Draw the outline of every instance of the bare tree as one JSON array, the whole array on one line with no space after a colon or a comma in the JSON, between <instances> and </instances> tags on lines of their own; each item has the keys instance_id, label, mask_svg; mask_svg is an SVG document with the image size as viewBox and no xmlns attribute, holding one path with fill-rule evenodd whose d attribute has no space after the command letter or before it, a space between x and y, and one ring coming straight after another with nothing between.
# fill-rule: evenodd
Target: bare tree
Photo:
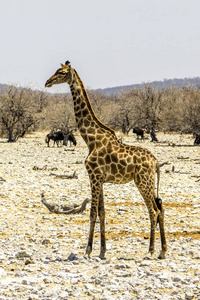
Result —
<instances>
[{"instance_id":1,"label":"bare tree","mask_svg":"<svg viewBox=\"0 0 200 300\"><path fill-rule=\"evenodd\" d=\"M190 87L189 87L182 89L182 106L181 104L182 112L182 129L186 132L200 132L200 91Z\"/></svg>"},{"instance_id":2,"label":"bare tree","mask_svg":"<svg viewBox=\"0 0 200 300\"><path fill-rule=\"evenodd\" d=\"M129 91L128 90L116 96L116 99L112 101L111 112L112 112L109 124L114 128L117 129L121 129L124 134L128 134L131 129L135 124L136 116L134 111L135 105L133 90Z\"/></svg>"},{"instance_id":3,"label":"bare tree","mask_svg":"<svg viewBox=\"0 0 200 300\"><path fill-rule=\"evenodd\" d=\"M161 117L162 121L161 122L161 126L163 130L175 131L175 132L179 131L187 133L200 132L200 90L194 87L183 88L168 88L162 91L163 95L162 96L162 102L163 102L162 106Z\"/></svg>"},{"instance_id":4,"label":"bare tree","mask_svg":"<svg viewBox=\"0 0 200 300\"><path fill-rule=\"evenodd\" d=\"M43 110L43 114L44 120L40 126L44 129L51 129L52 131L70 129L74 129L75 127L75 120L73 110L73 103L71 98L72 97L67 94L53 94L49 95L48 93L48 103Z\"/></svg>"},{"instance_id":5,"label":"bare tree","mask_svg":"<svg viewBox=\"0 0 200 300\"><path fill-rule=\"evenodd\" d=\"M3 132L5 132L8 138L8 142L15 142L19 137L23 137L25 133L29 130L29 128L36 124L38 120L37 113L39 113L41 109L41 98L39 104L37 101L38 97L35 97L36 95L32 90L25 88L20 89L14 86L10 86L7 91L0 95L0 120Z\"/></svg>"},{"instance_id":6,"label":"bare tree","mask_svg":"<svg viewBox=\"0 0 200 300\"><path fill-rule=\"evenodd\" d=\"M158 127L159 123L161 119L160 115L162 108L162 90L160 90L156 91L156 88L151 86L147 84L145 84L143 88L144 89L137 90L136 89L134 94L137 99L136 103L135 104L135 109L137 113L138 116L140 116L140 124L137 124L138 126L145 127L149 129L152 127Z\"/></svg>"},{"instance_id":7,"label":"bare tree","mask_svg":"<svg viewBox=\"0 0 200 300\"><path fill-rule=\"evenodd\" d=\"M117 124L118 121L118 127L122 128L122 132L127 135L133 127L138 126L142 128L146 128L157 127L160 120L160 114L162 103L161 101L162 93L161 91L155 91L155 88L146 84L140 89L136 89L128 90L122 93L118 96L119 107L118 112L113 119Z\"/></svg>"}]
</instances>

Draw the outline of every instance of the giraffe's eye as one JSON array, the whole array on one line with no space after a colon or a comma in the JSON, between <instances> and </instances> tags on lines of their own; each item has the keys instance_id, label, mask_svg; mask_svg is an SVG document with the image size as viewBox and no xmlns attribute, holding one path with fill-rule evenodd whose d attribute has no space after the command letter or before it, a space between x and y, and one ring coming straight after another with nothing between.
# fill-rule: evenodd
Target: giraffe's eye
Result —
<instances>
[{"instance_id":1,"label":"giraffe's eye","mask_svg":"<svg viewBox=\"0 0 200 300\"><path fill-rule=\"evenodd\" d=\"M65 75L67 74L65 73L67 72L63 71L61 72L60 73L60 74Z\"/></svg>"}]
</instances>

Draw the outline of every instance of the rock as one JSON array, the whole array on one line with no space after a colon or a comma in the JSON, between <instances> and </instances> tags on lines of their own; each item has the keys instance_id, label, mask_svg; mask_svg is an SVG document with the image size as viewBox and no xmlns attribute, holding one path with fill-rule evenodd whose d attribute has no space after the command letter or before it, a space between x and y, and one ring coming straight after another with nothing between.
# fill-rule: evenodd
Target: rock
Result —
<instances>
[{"instance_id":1,"label":"rock","mask_svg":"<svg viewBox=\"0 0 200 300\"><path fill-rule=\"evenodd\" d=\"M194 298L194 294L193 294L189 292L188 291L185 295L185 299L188 300L192 300Z\"/></svg>"},{"instance_id":2,"label":"rock","mask_svg":"<svg viewBox=\"0 0 200 300\"><path fill-rule=\"evenodd\" d=\"M45 284L49 284L53 282L53 280L52 279L48 277L49 278L44 278L43 280Z\"/></svg>"},{"instance_id":3,"label":"rock","mask_svg":"<svg viewBox=\"0 0 200 300\"><path fill-rule=\"evenodd\" d=\"M72 253L68 256L68 260L71 261L78 260L78 256L77 258L76 254Z\"/></svg>"},{"instance_id":4,"label":"rock","mask_svg":"<svg viewBox=\"0 0 200 300\"><path fill-rule=\"evenodd\" d=\"M31 254L30 254L25 251L21 251L17 253L16 253L15 257L19 259L27 258L31 258Z\"/></svg>"},{"instance_id":5,"label":"rock","mask_svg":"<svg viewBox=\"0 0 200 300\"><path fill-rule=\"evenodd\" d=\"M50 240L51 239L44 239L42 242L43 245L46 245L51 243Z\"/></svg>"},{"instance_id":6,"label":"rock","mask_svg":"<svg viewBox=\"0 0 200 300\"><path fill-rule=\"evenodd\" d=\"M126 264L116 264L114 267L117 269L123 269L130 268L130 266Z\"/></svg>"}]
</instances>

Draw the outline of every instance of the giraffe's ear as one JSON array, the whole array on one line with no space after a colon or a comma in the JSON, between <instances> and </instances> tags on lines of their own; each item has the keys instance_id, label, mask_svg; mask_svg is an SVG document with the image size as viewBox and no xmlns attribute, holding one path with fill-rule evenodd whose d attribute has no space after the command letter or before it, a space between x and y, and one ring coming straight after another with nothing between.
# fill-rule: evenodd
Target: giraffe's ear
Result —
<instances>
[{"instance_id":1,"label":"giraffe's ear","mask_svg":"<svg viewBox=\"0 0 200 300\"><path fill-rule=\"evenodd\" d=\"M60 63L61 67L65 66L61 63L61 65Z\"/></svg>"}]
</instances>

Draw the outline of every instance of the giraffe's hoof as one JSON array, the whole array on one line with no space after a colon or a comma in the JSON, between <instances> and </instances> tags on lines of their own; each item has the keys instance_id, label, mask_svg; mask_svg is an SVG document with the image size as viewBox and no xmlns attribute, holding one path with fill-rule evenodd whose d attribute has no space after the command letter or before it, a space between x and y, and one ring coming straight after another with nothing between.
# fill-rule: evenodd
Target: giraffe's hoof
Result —
<instances>
[{"instance_id":1,"label":"giraffe's hoof","mask_svg":"<svg viewBox=\"0 0 200 300\"><path fill-rule=\"evenodd\" d=\"M165 259L165 252L163 251L161 251L158 257L158 259Z\"/></svg>"},{"instance_id":2,"label":"giraffe's hoof","mask_svg":"<svg viewBox=\"0 0 200 300\"><path fill-rule=\"evenodd\" d=\"M85 254L84 258L85 257L90 258L90 255L92 251L92 248L89 246L87 246Z\"/></svg>"},{"instance_id":3,"label":"giraffe's hoof","mask_svg":"<svg viewBox=\"0 0 200 300\"><path fill-rule=\"evenodd\" d=\"M102 247L101 251L100 249L100 253L99 258L103 260L105 260L106 259L105 254L106 250L105 247Z\"/></svg>"},{"instance_id":4,"label":"giraffe's hoof","mask_svg":"<svg viewBox=\"0 0 200 300\"><path fill-rule=\"evenodd\" d=\"M149 250L149 252L151 256L152 257L154 253L154 250Z\"/></svg>"},{"instance_id":5,"label":"giraffe's hoof","mask_svg":"<svg viewBox=\"0 0 200 300\"><path fill-rule=\"evenodd\" d=\"M101 260L106 260L106 257L105 256L100 254L99 257Z\"/></svg>"}]
</instances>

